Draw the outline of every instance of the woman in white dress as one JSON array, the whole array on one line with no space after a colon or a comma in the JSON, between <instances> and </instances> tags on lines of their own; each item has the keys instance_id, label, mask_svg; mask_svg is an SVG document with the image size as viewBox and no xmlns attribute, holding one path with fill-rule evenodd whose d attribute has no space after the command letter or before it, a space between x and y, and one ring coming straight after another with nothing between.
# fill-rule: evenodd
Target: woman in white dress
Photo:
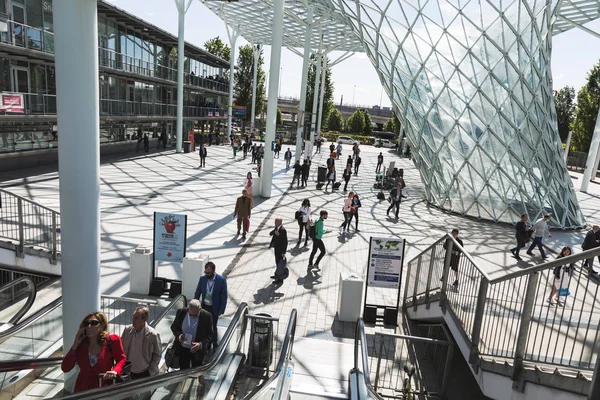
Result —
<instances>
[{"instance_id":1,"label":"woman in white dress","mask_svg":"<svg viewBox=\"0 0 600 400\"><path fill-rule=\"evenodd\" d=\"M304 230L305 233L305 241L304 245L306 248L309 236L308 225L310 220L311 212L311 207L309 199L304 199L298 212L297 213L297 219L299 227L299 233L298 246L300 245L302 238L302 234Z\"/></svg>"},{"instance_id":2,"label":"woman in white dress","mask_svg":"<svg viewBox=\"0 0 600 400\"><path fill-rule=\"evenodd\" d=\"M251 207L253 207L253 180L252 173L248 171L247 176L247 177L245 181L245 188L247 192L248 197L251 199Z\"/></svg>"}]
</instances>

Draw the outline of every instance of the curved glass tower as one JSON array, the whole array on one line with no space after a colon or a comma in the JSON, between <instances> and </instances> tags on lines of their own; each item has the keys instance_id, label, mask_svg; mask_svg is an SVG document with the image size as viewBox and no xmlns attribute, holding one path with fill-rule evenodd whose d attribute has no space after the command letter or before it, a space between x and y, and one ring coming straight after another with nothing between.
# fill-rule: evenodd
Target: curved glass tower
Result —
<instances>
[{"instance_id":1,"label":"curved glass tower","mask_svg":"<svg viewBox=\"0 0 600 400\"><path fill-rule=\"evenodd\" d=\"M515 222L522 213L529 213L531 220L543 213L552 213L555 225L566 228L583 226L584 222L562 155L563 151L558 133L553 99L550 60L552 31L556 18L558 0L518 0L514 1L480 0L330 0L361 40L382 81L406 132L416 165L420 172L429 202L444 209L462 214L495 221Z\"/></svg>"}]
</instances>

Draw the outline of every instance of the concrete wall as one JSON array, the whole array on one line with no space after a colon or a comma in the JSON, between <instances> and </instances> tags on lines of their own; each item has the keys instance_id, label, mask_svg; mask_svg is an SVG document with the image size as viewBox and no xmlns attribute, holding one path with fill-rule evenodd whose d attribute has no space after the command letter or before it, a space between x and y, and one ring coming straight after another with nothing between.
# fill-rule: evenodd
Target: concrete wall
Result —
<instances>
[{"instance_id":1,"label":"concrete wall","mask_svg":"<svg viewBox=\"0 0 600 400\"><path fill-rule=\"evenodd\" d=\"M48 253L41 250L26 248L24 253L24 257L18 257L15 252L16 244L6 241L0 241L0 265L8 266L9 268L22 270L27 272L36 273L48 274L60 276L62 271L60 258L56 264L51 264Z\"/></svg>"},{"instance_id":2,"label":"concrete wall","mask_svg":"<svg viewBox=\"0 0 600 400\"><path fill-rule=\"evenodd\" d=\"M0 154L0 171L5 172L37 167L44 166L58 166L58 148L47 149ZM122 155L135 154L138 145L138 141L127 141L123 142L118 142L101 144L100 149L101 159L107 157ZM150 152L156 152L157 143L158 139L150 139ZM139 154L143 154L143 143L139 143L140 149Z\"/></svg>"}]
</instances>

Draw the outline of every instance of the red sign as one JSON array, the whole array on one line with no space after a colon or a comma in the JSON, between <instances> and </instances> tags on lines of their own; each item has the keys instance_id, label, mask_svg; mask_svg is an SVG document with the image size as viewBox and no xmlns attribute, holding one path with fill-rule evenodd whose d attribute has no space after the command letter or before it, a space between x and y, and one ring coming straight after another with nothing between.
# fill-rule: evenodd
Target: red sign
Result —
<instances>
[{"instance_id":1,"label":"red sign","mask_svg":"<svg viewBox=\"0 0 600 400\"><path fill-rule=\"evenodd\" d=\"M1 98L0 107L0 111L16 113L25 113L24 106L24 100L22 94L0 94Z\"/></svg>"},{"instance_id":2,"label":"red sign","mask_svg":"<svg viewBox=\"0 0 600 400\"><path fill-rule=\"evenodd\" d=\"M189 130L188 133L188 141L191 142L191 146L190 151L193 152L195 151L194 136L194 130Z\"/></svg>"}]
</instances>

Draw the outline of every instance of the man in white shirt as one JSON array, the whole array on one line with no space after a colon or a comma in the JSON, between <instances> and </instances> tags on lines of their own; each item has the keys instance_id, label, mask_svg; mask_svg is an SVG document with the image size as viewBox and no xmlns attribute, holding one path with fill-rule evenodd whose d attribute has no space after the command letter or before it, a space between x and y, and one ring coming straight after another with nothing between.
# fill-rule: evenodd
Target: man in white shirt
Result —
<instances>
[{"instance_id":1,"label":"man in white shirt","mask_svg":"<svg viewBox=\"0 0 600 400\"><path fill-rule=\"evenodd\" d=\"M549 238L553 236L550 234L547 222L551 219L551 215L547 214L542 218L538 219L532 227L531 229L535 232L533 234L532 243L527 252L528 255L533 255L532 250L537 246L538 246L543 260L547 258L544 251L542 241L545 234L548 234Z\"/></svg>"},{"instance_id":2,"label":"man in white shirt","mask_svg":"<svg viewBox=\"0 0 600 400\"><path fill-rule=\"evenodd\" d=\"M135 309L132 318L132 325L125 328L121 336L124 350L127 360L131 362L131 379L137 379L157 375L159 371L159 364L162 355L161 346L161 342L159 334L151 327L147 323L149 316L149 307L141 306Z\"/></svg>"}]
</instances>

